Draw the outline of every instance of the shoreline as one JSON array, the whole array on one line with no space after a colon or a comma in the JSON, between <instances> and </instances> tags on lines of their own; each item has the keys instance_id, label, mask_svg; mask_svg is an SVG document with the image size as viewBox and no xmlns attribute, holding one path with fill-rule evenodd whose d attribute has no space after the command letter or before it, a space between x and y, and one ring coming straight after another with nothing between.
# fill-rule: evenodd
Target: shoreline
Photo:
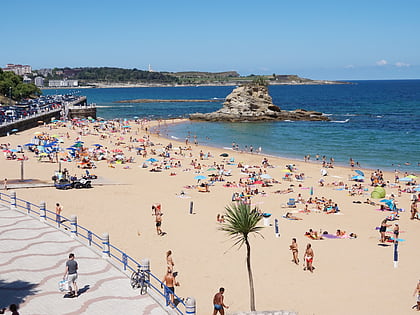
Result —
<instances>
[{"instance_id":1,"label":"shoreline","mask_svg":"<svg viewBox=\"0 0 420 315\"><path fill-rule=\"evenodd\" d=\"M223 150L227 150L243 154L250 154L255 156L259 155L263 157L276 158L291 160L298 162L304 162L303 158L299 158L294 156L284 156L272 154L264 153L255 153L240 151L233 150L231 147L227 147L208 144L204 144L203 146L211 148L215 148ZM415 173L418 171L410 168L411 167L407 165L405 169L401 169L401 166L391 166L384 168L386 171L391 173L396 171L401 172ZM162 119L162 121L168 121L172 124L181 124L191 122L191 120L187 118L174 118L172 119ZM164 133L164 134L159 132L159 135L169 140L177 141L182 143L182 139L174 139L175 136ZM377 166L365 167L359 167L355 166L354 169L359 169L369 171L373 171L379 168ZM335 162L334 165L338 166L351 169L351 166L346 163ZM304 163L318 165L322 165L322 160L318 160L311 160ZM155 126L150 130L157 130L155 129L160 126ZM176 123L172 121L177 120Z\"/></svg>"}]
</instances>

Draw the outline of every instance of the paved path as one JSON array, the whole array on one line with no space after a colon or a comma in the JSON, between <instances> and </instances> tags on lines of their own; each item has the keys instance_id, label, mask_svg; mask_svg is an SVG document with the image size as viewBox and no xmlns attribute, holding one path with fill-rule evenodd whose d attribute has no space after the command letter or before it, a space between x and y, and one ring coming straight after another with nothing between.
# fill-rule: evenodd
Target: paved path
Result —
<instances>
[{"instance_id":1,"label":"paved path","mask_svg":"<svg viewBox=\"0 0 420 315\"><path fill-rule=\"evenodd\" d=\"M101 315L112 314L168 314L166 310L147 294L141 296L138 290L131 289L127 276L105 260L100 257L98 253L61 231L30 216L15 210L10 210L8 206L0 204L0 308L5 307L12 303L20 304L20 315L37 315L60 314L64 315L77 314ZM79 266L79 277L77 282L79 287L79 298L70 298L58 290L58 283L62 278L65 268L65 263L70 252L74 253Z\"/></svg>"}]
</instances>

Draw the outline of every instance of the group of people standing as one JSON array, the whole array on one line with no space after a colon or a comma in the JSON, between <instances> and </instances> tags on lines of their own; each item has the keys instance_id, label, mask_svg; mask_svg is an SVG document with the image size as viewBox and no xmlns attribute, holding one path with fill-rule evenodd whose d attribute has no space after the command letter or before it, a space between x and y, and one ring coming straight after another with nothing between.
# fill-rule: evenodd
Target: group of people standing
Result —
<instances>
[{"instance_id":1,"label":"group of people standing","mask_svg":"<svg viewBox=\"0 0 420 315\"><path fill-rule=\"evenodd\" d=\"M313 265L314 253L312 247L310 243L308 243L306 247L306 248L303 259L304 261L304 270L308 270L312 273L314 269ZM293 238L290 247L289 247L292 252L293 257L292 261L296 264L298 265L299 264L298 251L298 245L296 239L297 238Z\"/></svg>"}]
</instances>

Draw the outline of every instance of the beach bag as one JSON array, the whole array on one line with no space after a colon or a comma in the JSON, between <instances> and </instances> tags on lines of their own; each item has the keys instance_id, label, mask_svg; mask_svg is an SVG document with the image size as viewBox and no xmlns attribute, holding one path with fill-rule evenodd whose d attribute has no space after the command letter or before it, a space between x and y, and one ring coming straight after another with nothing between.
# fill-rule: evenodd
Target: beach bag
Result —
<instances>
[{"instance_id":1,"label":"beach bag","mask_svg":"<svg viewBox=\"0 0 420 315\"><path fill-rule=\"evenodd\" d=\"M63 280L59 281L58 286L60 292L68 291L69 289L69 284L67 279L61 279Z\"/></svg>"}]
</instances>

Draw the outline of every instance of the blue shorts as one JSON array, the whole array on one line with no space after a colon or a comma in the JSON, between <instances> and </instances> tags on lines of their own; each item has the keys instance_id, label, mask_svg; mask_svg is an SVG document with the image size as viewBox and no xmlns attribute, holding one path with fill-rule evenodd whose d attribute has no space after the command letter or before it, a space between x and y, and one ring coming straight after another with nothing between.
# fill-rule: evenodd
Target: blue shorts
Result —
<instances>
[{"instance_id":1,"label":"blue shorts","mask_svg":"<svg viewBox=\"0 0 420 315\"><path fill-rule=\"evenodd\" d=\"M223 308L222 305L214 304L214 309L217 310L221 310Z\"/></svg>"}]
</instances>

